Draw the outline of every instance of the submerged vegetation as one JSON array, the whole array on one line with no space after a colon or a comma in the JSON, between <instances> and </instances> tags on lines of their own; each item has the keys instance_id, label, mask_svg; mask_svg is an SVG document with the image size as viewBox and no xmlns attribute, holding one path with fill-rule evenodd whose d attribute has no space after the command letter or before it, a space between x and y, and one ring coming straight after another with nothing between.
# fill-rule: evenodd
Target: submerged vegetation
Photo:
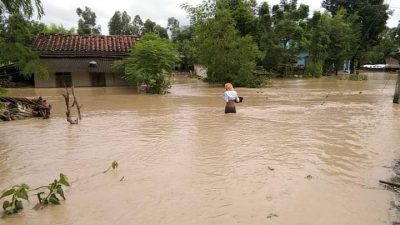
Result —
<instances>
[{"instance_id":1,"label":"submerged vegetation","mask_svg":"<svg viewBox=\"0 0 400 225\"><path fill-rule=\"evenodd\" d=\"M342 80L359 81L368 80L368 76L366 75L361 74L358 72L357 72L354 74L341 75L340 78Z\"/></svg>"},{"instance_id":2,"label":"submerged vegetation","mask_svg":"<svg viewBox=\"0 0 400 225\"><path fill-rule=\"evenodd\" d=\"M29 197L28 193L30 189L28 185L25 184L15 185L11 188L7 190L3 191L2 195L1 195L0 199L9 197L9 200L5 200L3 203L3 209L6 214L12 214L17 213L23 209L23 205L22 200L29 201ZM52 183L46 186L42 186L38 188L31 190L33 191L44 188L48 188L48 192L42 191L37 193L36 196L38 197L39 205L43 206L50 204L48 203L55 204L60 204L60 197L65 200L64 190L63 190L62 186L70 186L67 176L61 173L59 176L59 179L55 179ZM42 196L48 194L44 197Z\"/></svg>"},{"instance_id":3,"label":"submerged vegetation","mask_svg":"<svg viewBox=\"0 0 400 225\"><path fill-rule=\"evenodd\" d=\"M17 213L23 209L23 205L22 200L29 201L29 197L28 192L43 189L48 189L45 191L41 191L35 194L37 196L38 202L37 206L42 207L50 204L59 205L61 199L66 200L63 187L70 187L70 183L67 176L62 173L60 173L58 178L48 185L39 187L31 190L29 186L25 184L15 185L9 189L5 190L1 193L0 199L9 198L3 202L3 209L6 214L12 214ZM103 172L104 174L110 170L116 170L120 164L114 160L111 164L109 168ZM91 177L101 174L101 172L93 175ZM126 177L123 177L119 180L121 181Z\"/></svg>"},{"instance_id":4,"label":"submerged vegetation","mask_svg":"<svg viewBox=\"0 0 400 225\"><path fill-rule=\"evenodd\" d=\"M16 213L23 209L23 205L22 200L24 200L28 201L29 199L28 194L29 186L25 184L21 184L19 185L15 185L11 188L3 192L0 198L0 199L5 198L10 196L10 199L3 202L3 209L6 214L11 214Z\"/></svg>"},{"instance_id":5,"label":"submerged vegetation","mask_svg":"<svg viewBox=\"0 0 400 225\"><path fill-rule=\"evenodd\" d=\"M65 175L61 173L59 176L59 179L55 179L52 183L47 186L43 186L48 189L48 193L44 192L43 191L36 194L40 205L48 205L49 203L58 205L59 203L60 205L60 197L65 200L64 190L63 190L62 186L66 186L69 187L70 185L68 181L68 179ZM43 195L47 195L44 198Z\"/></svg>"}]
</instances>

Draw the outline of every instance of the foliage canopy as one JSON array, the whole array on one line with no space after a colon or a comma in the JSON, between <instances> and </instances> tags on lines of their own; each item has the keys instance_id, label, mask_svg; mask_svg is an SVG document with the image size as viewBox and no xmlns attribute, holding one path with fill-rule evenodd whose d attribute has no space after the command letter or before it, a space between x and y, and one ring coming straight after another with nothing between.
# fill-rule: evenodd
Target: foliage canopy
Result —
<instances>
[{"instance_id":1,"label":"foliage canopy","mask_svg":"<svg viewBox=\"0 0 400 225\"><path fill-rule=\"evenodd\" d=\"M45 78L49 77L46 65L41 62L38 55L30 49L30 45L33 39L33 26L29 20L33 15L35 11L39 17L44 14L41 2L40 0L29 1L21 0L12 1L6 0L2 0L0 6L0 65L5 65L12 64L18 68L21 74L28 77L35 73L40 77Z\"/></svg>"},{"instance_id":2,"label":"foliage canopy","mask_svg":"<svg viewBox=\"0 0 400 225\"><path fill-rule=\"evenodd\" d=\"M113 66L116 71L122 72L124 78L133 82L138 85L146 85L148 92L156 94L165 94L170 85L170 78L171 72L176 64L179 62L178 52L173 44L167 40L161 38L157 35L153 33L147 33L142 38L133 48L130 56L125 60L114 63Z\"/></svg>"}]
</instances>

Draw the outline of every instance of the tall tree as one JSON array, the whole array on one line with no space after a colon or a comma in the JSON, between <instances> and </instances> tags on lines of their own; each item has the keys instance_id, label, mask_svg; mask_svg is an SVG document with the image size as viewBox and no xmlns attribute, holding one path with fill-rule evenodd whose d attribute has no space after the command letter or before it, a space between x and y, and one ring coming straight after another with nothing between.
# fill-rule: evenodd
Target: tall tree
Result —
<instances>
[{"instance_id":1,"label":"tall tree","mask_svg":"<svg viewBox=\"0 0 400 225\"><path fill-rule=\"evenodd\" d=\"M385 58L388 57L392 57L396 58L400 53L400 32L399 27L393 28L389 28L387 27L384 32L380 35L380 40L379 45L376 46L369 51L366 56L365 61L368 63L374 64L378 64L385 63Z\"/></svg>"},{"instance_id":2,"label":"tall tree","mask_svg":"<svg viewBox=\"0 0 400 225\"><path fill-rule=\"evenodd\" d=\"M41 0L1 0L0 9L0 14L2 15L7 13L8 14L19 14L25 18L30 18L33 16L34 12L36 12L39 18L44 15L44 12Z\"/></svg>"},{"instance_id":3,"label":"tall tree","mask_svg":"<svg viewBox=\"0 0 400 225\"><path fill-rule=\"evenodd\" d=\"M345 10L340 10L332 19L329 28L329 38L330 42L329 42L327 51L328 53L326 61L327 65L333 64L334 68L335 75L337 75L339 69L343 63L343 61L351 57L352 55L352 49L356 48L356 43L359 36L358 30L353 29L351 22L345 16Z\"/></svg>"},{"instance_id":4,"label":"tall tree","mask_svg":"<svg viewBox=\"0 0 400 225\"><path fill-rule=\"evenodd\" d=\"M78 28L77 33L81 35L84 34L99 34L101 33L101 29L100 25L96 25L96 16L95 12L92 12L90 8L86 6L85 5L85 10L80 9L82 8L77 8L76 12L77 14L80 18L78 21Z\"/></svg>"},{"instance_id":5,"label":"tall tree","mask_svg":"<svg viewBox=\"0 0 400 225\"><path fill-rule=\"evenodd\" d=\"M354 0L350 1L334 0L325 0L322 2L322 6L334 15L342 8L346 10L347 12L346 16L355 18L353 21L353 29L358 29L360 36L357 42L357 46L354 51L351 58L351 72L353 72L355 64L357 64L356 67L359 68L363 56L368 50L375 46L379 43L379 35L384 31L386 23L390 13L388 4L384 4L384 0Z\"/></svg>"},{"instance_id":6,"label":"tall tree","mask_svg":"<svg viewBox=\"0 0 400 225\"><path fill-rule=\"evenodd\" d=\"M216 7L213 12L203 5L196 7L188 7L186 4L184 7L192 17L195 23L194 40L198 62L207 67L207 80L210 82L220 83L225 82L231 82L237 86L244 86L253 87L262 85L263 81L253 74L256 63L256 59L261 56L258 48L250 36L241 37L235 26L235 19L233 18L230 10L223 7Z\"/></svg>"},{"instance_id":7,"label":"tall tree","mask_svg":"<svg viewBox=\"0 0 400 225\"><path fill-rule=\"evenodd\" d=\"M45 31L47 27L47 25L41 22L33 20L30 21L31 27L31 32L33 36L35 36L40 33Z\"/></svg>"},{"instance_id":8,"label":"tall tree","mask_svg":"<svg viewBox=\"0 0 400 225\"><path fill-rule=\"evenodd\" d=\"M35 0L31 1L27 0L0 0L0 7L0 65L13 64L19 68L21 74L27 76L31 76L32 74L36 74L41 77L44 78L48 77L47 67L41 62L38 55L32 51L30 45L33 39L31 25L29 20L35 12L40 17L45 14L40 0Z\"/></svg>"},{"instance_id":9,"label":"tall tree","mask_svg":"<svg viewBox=\"0 0 400 225\"><path fill-rule=\"evenodd\" d=\"M143 27L143 34L148 33L154 33L155 31L155 27L157 24L149 19L148 19L144 22Z\"/></svg>"},{"instance_id":10,"label":"tall tree","mask_svg":"<svg viewBox=\"0 0 400 225\"><path fill-rule=\"evenodd\" d=\"M175 40L178 45L178 50L181 57L181 69L188 71L192 69L193 69L195 57L195 50L193 40L192 38L193 34L193 27L191 26L184 26L180 27L179 31Z\"/></svg>"},{"instance_id":11,"label":"tall tree","mask_svg":"<svg viewBox=\"0 0 400 225\"><path fill-rule=\"evenodd\" d=\"M118 35L122 34L122 27L121 12L117 10L111 18L108 24L109 32L110 35Z\"/></svg>"},{"instance_id":12,"label":"tall tree","mask_svg":"<svg viewBox=\"0 0 400 225\"><path fill-rule=\"evenodd\" d=\"M232 16L235 21L235 26L241 36L252 35L256 35L257 25L256 9L257 3L253 0L222 0L217 2L217 7L228 9L231 13Z\"/></svg>"},{"instance_id":13,"label":"tall tree","mask_svg":"<svg viewBox=\"0 0 400 225\"><path fill-rule=\"evenodd\" d=\"M131 23L131 18L126 11L124 11L121 16L122 28L122 32L121 34L125 35L129 35L133 34L133 25Z\"/></svg>"},{"instance_id":14,"label":"tall tree","mask_svg":"<svg viewBox=\"0 0 400 225\"><path fill-rule=\"evenodd\" d=\"M144 24L142 20L139 15L136 15L134 18L132 23L133 27L132 30L133 28L132 34L139 36L141 36L143 34Z\"/></svg>"},{"instance_id":15,"label":"tall tree","mask_svg":"<svg viewBox=\"0 0 400 225\"><path fill-rule=\"evenodd\" d=\"M109 30L109 34L114 35L129 35L133 34L133 30L134 30L133 24L131 24L131 18L127 13L125 10L121 15L121 12L120 11L116 11L113 16L110 20L108 24Z\"/></svg>"},{"instance_id":16,"label":"tall tree","mask_svg":"<svg viewBox=\"0 0 400 225\"><path fill-rule=\"evenodd\" d=\"M147 33L154 33L161 37L161 38L168 39L169 37L166 29L159 25L155 22L154 22L149 19L147 19L144 24L143 27L143 35Z\"/></svg>"},{"instance_id":17,"label":"tall tree","mask_svg":"<svg viewBox=\"0 0 400 225\"><path fill-rule=\"evenodd\" d=\"M278 4L273 6L270 17L268 14L267 6L265 4L261 9L259 20L262 18L267 21L259 23L259 30L263 31L260 35L260 46L265 51L266 55L262 62L264 67L269 70L275 71L282 76L286 76L293 71L295 62L297 62L297 58L299 54L304 48L303 43L305 34L304 33L304 29L308 16L309 10L308 6L302 4L297 7L297 1L295 0L289 1L283 0Z\"/></svg>"},{"instance_id":18,"label":"tall tree","mask_svg":"<svg viewBox=\"0 0 400 225\"><path fill-rule=\"evenodd\" d=\"M168 23L167 28L171 33L171 40L173 41L177 41L178 36L180 31L179 21L175 18L174 17L170 17L169 19L168 17Z\"/></svg>"}]
</instances>

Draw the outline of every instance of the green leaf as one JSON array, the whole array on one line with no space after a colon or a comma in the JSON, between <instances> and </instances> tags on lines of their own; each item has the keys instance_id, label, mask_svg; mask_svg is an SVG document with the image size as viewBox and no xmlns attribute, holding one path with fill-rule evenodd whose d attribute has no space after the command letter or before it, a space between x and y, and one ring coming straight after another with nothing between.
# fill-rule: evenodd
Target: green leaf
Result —
<instances>
[{"instance_id":1,"label":"green leaf","mask_svg":"<svg viewBox=\"0 0 400 225\"><path fill-rule=\"evenodd\" d=\"M57 189L57 193L65 200L64 192L61 186L60 185Z\"/></svg>"},{"instance_id":2,"label":"green leaf","mask_svg":"<svg viewBox=\"0 0 400 225\"><path fill-rule=\"evenodd\" d=\"M31 189L30 188L29 186L23 183L22 185L21 183L21 188L23 188L27 190Z\"/></svg>"},{"instance_id":3,"label":"green leaf","mask_svg":"<svg viewBox=\"0 0 400 225\"><path fill-rule=\"evenodd\" d=\"M13 194L15 193L15 189L13 188L11 189L10 189L4 192L3 193L0 198L0 199Z\"/></svg>"},{"instance_id":4,"label":"green leaf","mask_svg":"<svg viewBox=\"0 0 400 225\"><path fill-rule=\"evenodd\" d=\"M56 196L55 194L52 194L49 199L49 202L53 204L57 204L56 205L60 204L59 200Z\"/></svg>"},{"instance_id":5,"label":"green leaf","mask_svg":"<svg viewBox=\"0 0 400 225\"><path fill-rule=\"evenodd\" d=\"M25 188L21 188L17 193L16 196L19 198L26 199L24 200L29 200L29 198L27 192Z\"/></svg>"},{"instance_id":6,"label":"green leaf","mask_svg":"<svg viewBox=\"0 0 400 225\"><path fill-rule=\"evenodd\" d=\"M117 161L113 161L112 164L112 168L114 169L118 168L119 165Z\"/></svg>"},{"instance_id":7,"label":"green leaf","mask_svg":"<svg viewBox=\"0 0 400 225\"><path fill-rule=\"evenodd\" d=\"M60 174L60 178L59 182L64 185L66 186L70 186L69 182L68 181L68 177L65 175L61 173Z\"/></svg>"}]
</instances>

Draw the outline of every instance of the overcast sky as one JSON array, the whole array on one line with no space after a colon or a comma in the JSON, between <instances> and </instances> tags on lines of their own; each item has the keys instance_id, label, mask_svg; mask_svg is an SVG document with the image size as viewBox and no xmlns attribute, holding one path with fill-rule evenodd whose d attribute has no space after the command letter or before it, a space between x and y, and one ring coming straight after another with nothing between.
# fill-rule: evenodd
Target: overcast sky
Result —
<instances>
[{"instance_id":1,"label":"overcast sky","mask_svg":"<svg viewBox=\"0 0 400 225\"><path fill-rule=\"evenodd\" d=\"M187 2L191 5L199 5L203 0L66 0L62 1L58 0L42 0L45 13L45 16L40 20L47 24L54 23L58 25L62 25L67 28L77 27L77 22L79 18L76 14L76 9L79 7L83 9L86 5L95 12L97 17L96 23L101 26L102 34L108 34L108 23L110 19L116 11L126 11L133 19L135 15L139 15L143 21L149 19L164 27L167 25L167 21L169 17L174 17L179 20L181 25L188 25L188 20L186 12L180 8L180 4ZM388 27L396 27L400 18L400 0L386 0L384 1L390 5L390 9L395 11L388 21ZM298 0L298 4L302 3L310 5L310 11L321 10L321 0ZM267 0L270 6L279 3L279 0ZM266 0L258 0L259 3Z\"/></svg>"}]
</instances>

